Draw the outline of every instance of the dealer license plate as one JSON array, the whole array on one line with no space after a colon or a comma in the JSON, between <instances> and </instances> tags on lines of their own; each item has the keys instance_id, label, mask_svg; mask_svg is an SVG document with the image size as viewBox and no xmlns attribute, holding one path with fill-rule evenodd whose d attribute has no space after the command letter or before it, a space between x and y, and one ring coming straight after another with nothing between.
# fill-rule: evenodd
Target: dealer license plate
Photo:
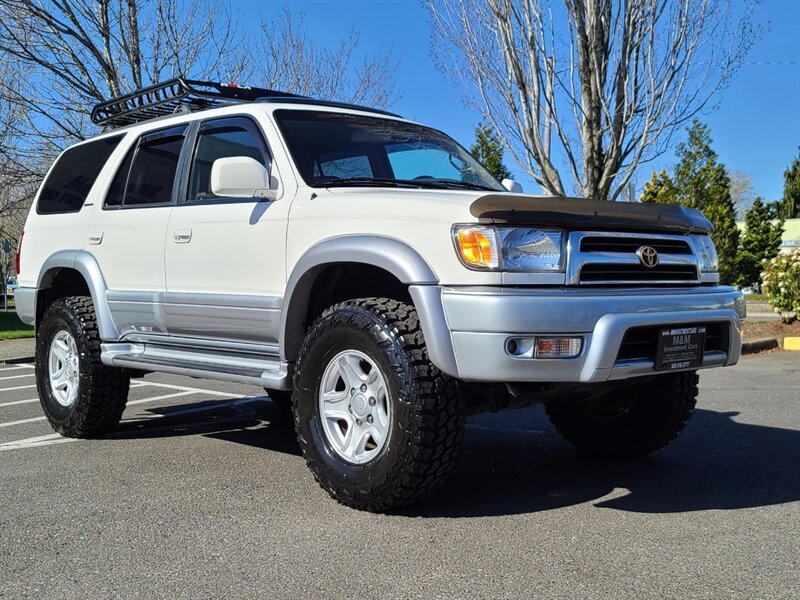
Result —
<instances>
[{"instance_id":1,"label":"dealer license plate","mask_svg":"<svg viewBox=\"0 0 800 600\"><path fill-rule=\"evenodd\" d=\"M703 360L705 333L706 335L706 326L691 326L662 329L659 334L656 358L655 369L660 371L690 368L700 366Z\"/></svg>"}]
</instances>

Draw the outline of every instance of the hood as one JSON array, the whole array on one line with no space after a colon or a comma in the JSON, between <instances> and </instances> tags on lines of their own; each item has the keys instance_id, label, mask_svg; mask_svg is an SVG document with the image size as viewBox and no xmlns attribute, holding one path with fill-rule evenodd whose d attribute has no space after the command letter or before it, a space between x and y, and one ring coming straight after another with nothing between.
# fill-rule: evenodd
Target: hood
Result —
<instances>
[{"instance_id":1,"label":"hood","mask_svg":"<svg viewBox=\"0 0 800 600\"><path fill-rule=\"evenodd\" d=\"M686 234L691 233L709 233L714 230L713 225L700 211L676 205L598 201L584 198L542 197L503 194L488 194L480 197L471 204L470 213L481 221L486 223L549 226L572 229L580 229L665 232Z\"/></svg>"}]
</instances>

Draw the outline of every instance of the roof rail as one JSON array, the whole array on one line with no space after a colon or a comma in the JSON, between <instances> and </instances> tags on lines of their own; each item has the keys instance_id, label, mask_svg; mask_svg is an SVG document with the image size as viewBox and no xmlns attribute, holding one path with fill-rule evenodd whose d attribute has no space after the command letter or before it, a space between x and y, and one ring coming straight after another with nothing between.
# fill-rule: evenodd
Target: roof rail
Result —
<instances>
[{"instance_id":1,"label":"roof rail","mask_svg":"<svg viewBox=\"0 0 800 600\"><path fill-rule=\"evenodd\" d=\"M322 100L300 96L294 97L260 97L257 102L263 102L267 103L276 102L291 104L300 104L338 108L342 108L401 118L398 114L383 110L350 103Z\"/></svg>"},{"instance_id":2,"label":"roof rail","mask_svg":"<svg viewBox=\"0 0 800 600\"><path fill-rule=\"evenodd\" d=\"M303 96L280 91L204 81L186 79L181 76L161 83L138 89L133 92L113 98L94 107L91 114L91 121L108 129L121 127L157 118L181 113L214 108L237 103L258 101L304 103L342 108L347 108L394 116L399 116L385 111L356 105L318 100Z\"/></svg>"}]
</instances>

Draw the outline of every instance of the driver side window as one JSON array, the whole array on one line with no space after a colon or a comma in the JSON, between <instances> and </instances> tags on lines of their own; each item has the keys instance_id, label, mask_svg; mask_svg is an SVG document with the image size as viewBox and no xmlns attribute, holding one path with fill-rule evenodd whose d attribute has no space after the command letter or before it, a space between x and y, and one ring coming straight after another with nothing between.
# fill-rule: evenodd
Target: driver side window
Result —
<instances>
[{"instance_id":1,"label":"driver side window","mask_svg":"<svg viewBox=\"0 0 800 600\"><path fill-rule=\"evenodd\" d=\"M250 157L257 161L270 171L270 161L265 142L256 125L249 119L242 117L208 120L202 124L198 135L191 167L187 197L187 202L220 198L212 193L210 184L212 165L217 159L231 157Z\"/></svg>"}]
</instances>

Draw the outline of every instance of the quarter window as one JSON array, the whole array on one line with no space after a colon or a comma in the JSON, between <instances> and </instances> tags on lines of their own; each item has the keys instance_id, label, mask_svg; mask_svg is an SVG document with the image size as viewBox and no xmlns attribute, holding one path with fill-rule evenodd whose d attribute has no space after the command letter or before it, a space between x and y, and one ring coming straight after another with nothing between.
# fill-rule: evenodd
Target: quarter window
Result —
<instances>
[{"instance_id":1,"label":"quarter window","mask_svg":"<svg viewBox=\"0 0 800 600\"><path fill-rule=\"evenodd\" d=\"M37 205L37 213L42 214L60 214L80 211L101 170L123 136L119 135L96 140L73 147L65 151L58 159L42 186Z\"/></svg>"},{"instance_id":2,"label":"quarter window","mask_svg":"<svg viewBox=\"0 0 800 600\"><path fill-rule=\"evenodd\" d=\"M262 136L254 123L246 118L237 117L207 121L202 124L198 136L190 173L187 200L192 201L218 198L211 190L210 180L213 163L218 159L230 157L248 157L257 161L269 170L270 166L268 153Z\"/></svg>"}]
</instances>

